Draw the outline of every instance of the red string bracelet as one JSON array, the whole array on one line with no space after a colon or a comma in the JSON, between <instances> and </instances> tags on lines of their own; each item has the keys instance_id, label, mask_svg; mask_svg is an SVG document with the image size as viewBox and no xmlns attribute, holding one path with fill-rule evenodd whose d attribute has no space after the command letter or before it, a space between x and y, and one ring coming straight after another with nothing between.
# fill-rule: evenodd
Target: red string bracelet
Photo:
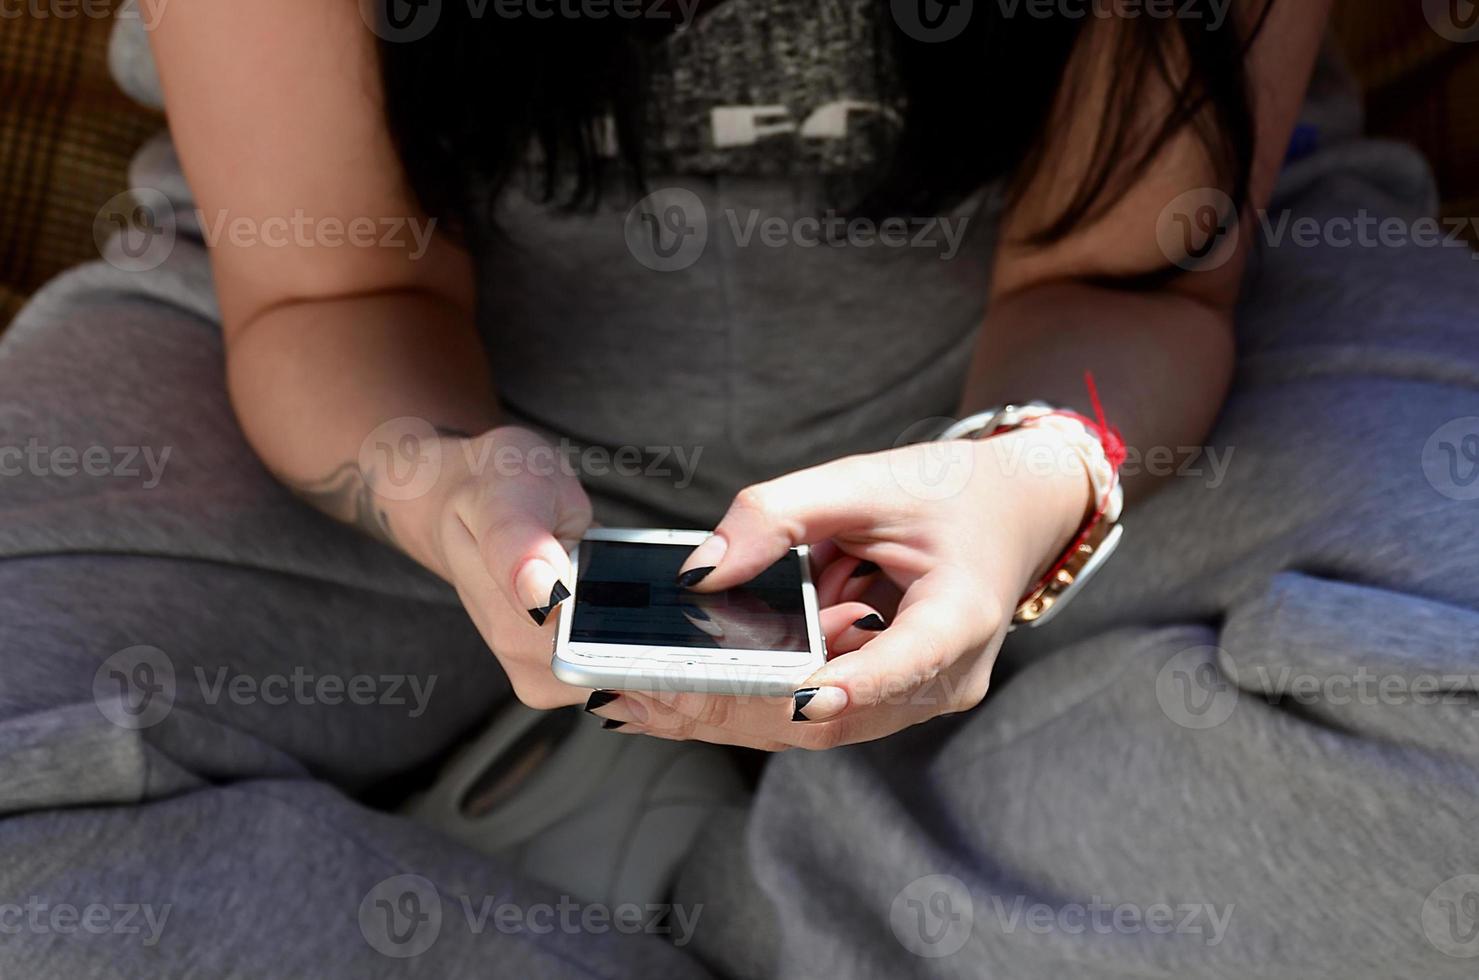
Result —
<instances>
[{"instance_id":1,"label":"red string bracelet","mask_svg":"<svg viewBox=\"0 0 1479 980\"><path fill-rule=\"evenodd\" d=\"M1110 501L1110 496L1119 479L1119 472L1127 456L1127 449L1120 431L1108 423L1091 370L1086 371L1084 377L1091 405L1095 413L1094 419L1070 410L1056 410L1041 417L1061 416L1071 418L1081 424L1100 444L1112 470L1110 483L1095 505L1095 510L1084 522L1078 533L1056 562L1025 593L1020 601L1024 602L1044 588L1072 559L1106 514ZM1033 423L1025 422L1024 427Z\"/></svg>"}]
</instances>

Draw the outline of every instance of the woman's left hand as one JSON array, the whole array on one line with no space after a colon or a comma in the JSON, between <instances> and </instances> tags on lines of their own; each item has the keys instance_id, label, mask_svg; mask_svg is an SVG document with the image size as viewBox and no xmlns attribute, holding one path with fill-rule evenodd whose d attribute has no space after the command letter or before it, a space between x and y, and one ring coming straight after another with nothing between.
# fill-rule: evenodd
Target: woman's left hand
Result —
<instances>
[{"instance_id":1,"label":"woman's left hand","mask_svg":"<svg viewBox=\"0 0 1479 980\"><path fill-rule=\"evenodd\" d=\"M933 717L972 708L986 695L992 668L1019 598L1059 558L1088 514L1091 491L1086 471L1068 443L1050 430L1027 427L987 440L921 444L827 463L744 489L710 538L682 566L696 593L719 591L748 581L798 544L819 544L834 556L818 577L822 625L831 658L791 698L624 692L594 712L624 724L620 730L774 750L796 747L818 749L879 738ZM885 623L878 609L859 600L883 576L901 593L892 621Z\"/></svg>"}]
</instances>

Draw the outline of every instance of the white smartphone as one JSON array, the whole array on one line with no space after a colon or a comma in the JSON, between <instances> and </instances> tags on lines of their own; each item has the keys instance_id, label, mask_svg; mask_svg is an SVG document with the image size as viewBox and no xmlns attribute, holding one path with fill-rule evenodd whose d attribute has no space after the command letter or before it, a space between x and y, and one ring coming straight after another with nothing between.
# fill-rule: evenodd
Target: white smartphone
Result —
<instances>
[{"instance_id":1,"label":"white smartphone","mask_svg":"<svg viewBox=\"0 0 1479 980\"><path fill-rule=\"evenodd\" d=\"M561 681L581 687L641 691L684 691L736 695L790 696L827 658L806 546L795 548L747 584L721 592L700 594L677 586L676 575L690 552L710 535L704 531L609 529L591 529L571 554L574 576L571 599L561 605L552 670Z\"/></svg>"}]
</instances>

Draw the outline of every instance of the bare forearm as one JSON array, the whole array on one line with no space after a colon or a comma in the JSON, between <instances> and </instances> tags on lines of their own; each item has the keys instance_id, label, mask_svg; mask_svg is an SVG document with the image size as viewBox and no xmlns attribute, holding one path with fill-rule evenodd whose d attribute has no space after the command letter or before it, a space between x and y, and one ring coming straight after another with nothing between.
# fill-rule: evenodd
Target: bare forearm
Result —
<instances>
[{"instance_id":1,"label":"bare forearm","mask_svg":"<svg viewBox=\"0 0 1479 980\"><path fill-rule=\"evenodd\" d=\"M1092 370L1109 421L1121 430L1128 446L1143 455L1155 447L1199 446L1212 426L1230 383L1234 353L1230 314L1171 292L1130 293L1074 281L1037 286L994 302L987 317L961 405L963 414L1006 402L1037 399L1091 413L1083 372ZM1153 490L1157 479L1142 467L1126 477L1126 489L1133 499Z\"/></svg>"},{"instance_id":2,"label":"bare forearm","mask_svg":"<svg viewBox=\"0 0 1479 980\"><path fill-rule=\"evenodd\" d=\"M403 440L430 431L480 433L496 424L496 406L483 350L465 310L433 293L410 290L277 305L230 333L227 362L230 395L246 436L269 469L288 486L325 512L399 545L424 562L431 561L420 533L422 510L431 504L431 495L384 494L371 485L376 467L362 467L362 451L372 433L382 437L385 452L398 453L416 446ZM410 418L423 422L386 427L393 420ZM370 458L381 451L370 445Z\"/></svg>"}]
</instances>

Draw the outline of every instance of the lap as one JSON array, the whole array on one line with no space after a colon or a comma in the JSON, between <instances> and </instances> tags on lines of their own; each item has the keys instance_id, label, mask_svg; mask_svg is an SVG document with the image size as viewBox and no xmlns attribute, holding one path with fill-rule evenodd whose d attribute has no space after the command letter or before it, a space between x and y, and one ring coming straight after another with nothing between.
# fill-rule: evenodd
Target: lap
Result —
<instances>
[{"instance_id":1,"label":"lap","mask_svg":"<svg viewBox=\"0 0 1479 980\"><path fill-rule=\"evenodd\" d=\"M1128 516L1126 543L1104 574L1051 629L1013 637L985 705L878 743L818 755L789 753L769 765L746 829L695 859L685 886L712 897L705 955L767 966L753 972L804 975L825 967L852 975L1309 976L1357 963L1356 975L1470 976L1474 947L1465 896L1479 891L1479 850L1465 826L1479 810L1479 730L1469 707L1478 696L1472 640L1479 623L1479 510L1442 455L1479 427L1479 314L1473 304L1479 269L1467 251L1417 247L1346 249L1265 247L1240 314L1239 374L1211 443L1220 461L1167 447L1175 463L1192 463ZM1292 216L1419 215L1363 172L1359 160L1275 201ZM743 869L749 886L718 895L717 877ZM1433 677L1443 679L1444 701L1419 700Z\"/></svg>"},{"instance_id":2,"label":"lap","mask_svg":"<svg viewBox=\"0 0 1479 980\"><path fill-rule=\"evenodd\" d=\"M0 973L42 979L102 976L143 980L164 976L200 975L227 980L268 976L386 978L406 976L407 965L448 980L506 974L543 977L702 976L702 969L663 939L612 926L609 910L580 905L410 821L367 810L321 783L300 779L257 779L214 785L140 805L74 808L11 817L0 822L0 915L6 935L0 946Z\"/></svg>"},{"instance_id":3,"label":"lap","mask_svg":"<svg viewBox=\"0 0 1479 980\"><path fill-rule=\"evenodd\" d=\"M172 302L167 289L141 290L117 270L94 265L51 284L0 343L0 447L7 470L0 482L0 854L0 974L34 976L396 976L410 954L439 977L482 976L490 969L541 976L699 975L700 969L660 939L618 928L588 929L572 902L429 830L358 803L389 778L430 765L510 694L505 676L451 591L398 555L329 521L293 498L264 471L243 440L226 401L218 332L201 304ZM483 917L506 905L521 914L517 923Z\"/></svg>"},{"instance_id":4,"label":"lap","mask_svg":"<svg viewBox=\"0 0 1479 980\"><path fill-rule=\"evenodd\" d=\"M55 280L24 310L0 347L0 608L0 740L24 737L32 753L49 751L35 740L46 730L52 750L64 754L104 733L133 747L114 756L113 793L131 781L141 799L160 773L281 774L287 766L355 788L433 756L508 690L500 670L451 590L404 557L328 519L293 497L267 473L243 439L226 396L219 331L200 302L188 301L210 281L179 271L205 263L199 247L181 243L170 257L179 269L145 279L99 262ZM92 782L68 783L66 759L54 756L57 794L87 793ZM150 686L167 682L171 691L139 715Z\"/></svg>"}]
</instances>

